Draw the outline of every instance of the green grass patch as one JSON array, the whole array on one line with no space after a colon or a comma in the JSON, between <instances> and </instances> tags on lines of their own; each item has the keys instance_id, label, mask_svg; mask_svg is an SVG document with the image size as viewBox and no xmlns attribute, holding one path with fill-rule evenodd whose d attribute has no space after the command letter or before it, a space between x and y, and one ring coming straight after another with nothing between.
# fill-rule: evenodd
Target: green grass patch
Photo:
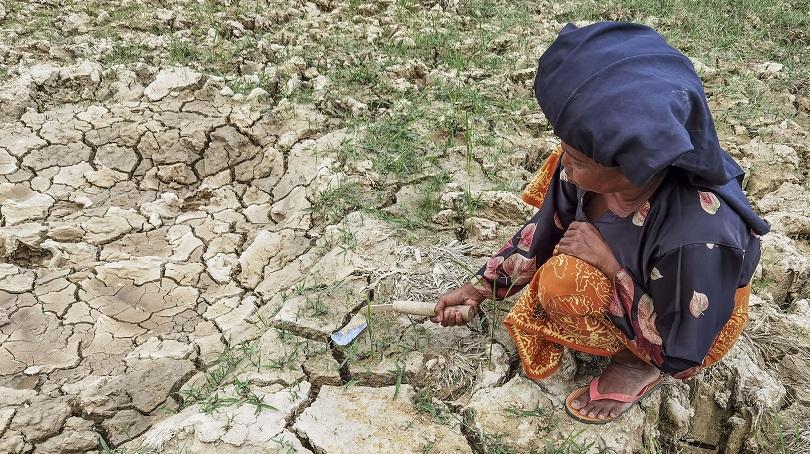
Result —
<instances>
[{"instance_id":1,"label":"green grass patch","mask_svg":"<svg viewBox=\"0 0 810 454\"><path fill-rule=\"evenodd\" d=\"M358 87L372 87L379 83L380 79L380 67L374 62L369 59L365 59L350 67L342 67L337 69L334 74L335 83L347 88Z\"/></svg>"},{"instance_id":2,"label":"green grass patch","mask_svg":"<svg viewBox=\"0 0 810 454\"><path fill-rule=\"evenodd\" d=\"M807 64L810 58L810 0L669 0L665 1L649 0L611 0L607 2L578 1L568 12L558 16L558 20L615 20L643 22L655 17L660 23L655 26L674 45L689 55L697 57L709 63L716 57L729 61L749 62L775 61L785 65L791 84L800 84L807 88L808 69Z\"/></svg>"},{"instance_id":3,"label":"green grass patch","mask_svg":"<svg viewBox=\"0 0 810 454\"><path fill-rule=\"evenodd\" d=\"M415 175L423 172L428 165L437 163L435 158L426 157L428 144L416 131L416 122L420 117L420 112L413 109L407 112L389 115L378 121L369 124L360 142L356 146L359 150L354 152L354 155L360 153L369 157L374 164L375 170L385 175L392 174L396 176Z\"/></svg>"},{"instance_id":4,"label":"green grass patch","mask_svg":"<svg viewBox=\"0 0 810 454\"><path fill-rule=\"evenodd\" d=\"M419 193L419 197L417 201L417 214L420 220L424 222L430 222L432 218L437 212L441 210L440 197L440 191L445 185L451 181L449 174L445 171L441 171L430 178L424 183L418 186Z\"/></svg>"},{"instance_id":5,"label":"green grass patch","mask_svg":"<svg viewBox=\"0 0 810 454\"><path fill-rule=\"evenodd\" d=\"M136 2L131 2L108 11L111 22L126 21L130 21L143 18L148 12L148 4ZM100 11L95 12L99 13Z\"/></svg>"},{"instance_id":6,"label":"green grass patch","mask_svg":"<svg viewBox=\"0 0 810 454\"><path fill-rule=\"evenodd\" d=\"M569 19L642 21L651 17L661 18L662 31L674 44L687 50L712 51L732 51L741 55L760 58L771 56L786 56L784 51L788 49L798 50L808 44L808 30L810 26L810 2L806 0L791 1L775 0L673 0L664 1L643 0L611 0L607 2L577 2L572 10L560 18Z\"/></svg>"},{"instance_id":7,"label":"green grass patch","mask_svg":"<svg viewBox=\"0 0 810 454\"><path fill-rule=\"evenodd\" d=\"M247 94L256 88L261 88L268 92L271 95L275 93L277 88L277 83L265 73L262 72L257 74L255 79L242 77L226 83L227 86L235 93Z\"/></svg>"},{"instance_id":8,"label":"green grass patch","mask_svg":"<svg viewBox=\"0 0 810 454\"><path fill-rule=\"evenodd\" d=\"M122 41L115 41L111 50L103 55L101 59L101 64L105 66L109 66L121 64L128 64L137 62L144 56L145 48L139 44Z\"/></svg>"},{"instance_id":9,"label":"green grass patch","mask_svg":"<svg viewBox=\"0 0 810 454\"><path fill-rule=\"evenodd\" d=\"M169 43L168 48L168 57L170 62L178 64L185 64L201 60L201 52L192 42L172 38Z\"/></svg>"},{"instance_id":10,"label":"green grass patch","mask_svg":"<svg viewBox=\"0 0 810 454\"><path fill-rule=\"evenodd\" d=\"M313 217L329 224L335 223L343 218L348 213L369 206L369 201L362 187L356 183L348 183L336 187L327 189L318 193L314 199L309 210L313 213Z\"/></svg>"}]
</instances>

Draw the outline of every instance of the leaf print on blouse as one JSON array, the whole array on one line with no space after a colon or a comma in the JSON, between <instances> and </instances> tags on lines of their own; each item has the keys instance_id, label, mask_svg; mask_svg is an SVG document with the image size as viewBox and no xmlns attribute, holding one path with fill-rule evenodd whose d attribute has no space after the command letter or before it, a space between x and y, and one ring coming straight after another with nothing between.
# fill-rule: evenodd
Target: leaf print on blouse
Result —
<instances>
[{"instance_id":1,"label":"leaf print on blouse","mask_svg":"<svg viewBox=\"0 0 810 454\"><path fill-rule=\"evenodd\" d=\"M512 278L512 285L522 285L528 283L533 277L537 270L536 265L536 260L533 258L528 258L521 255L522 254L515 253L510 256L503 262L502 267L503 271L507 273Z\"/></svg>"},{"instance_id":2,"label":"leaf print on blouse","mask_svg":"<svg viewBox=\"0 0 810 454\"><path fill-rule=\"evenodd\" d=\"M652 298L648 294L643 294L638 303L638 323L641 331L641 335L650 342L655 345L662 345L662 339L655 324L656 320L656 315Z\"/></svg>"},{"instance_id":3,"label":"leaf print on blouse","mask_svg":"<svg viewBox=\"0 0 810 454\"><path fill-rule=\"evenodd\" d=\"M614 291L612 293L608 309L609 313L616 317L622 317L626 314L623 302L627 302L627 306L631 305L634 297L634 284L631 277L624 270L620 270L615 277Z\"/></svg>"},{"instance_id":4,"label":"leaf print on blouse","mask_svg":"<svg viewBox=\"0 0 810 454\"><path fill-rule=\"evenodd\" d=\"M709 305L709 301L707 295L693 290L693 295L689 305L689 309L692 315L696 318L700 316L708 309Z\"/></svg>"},{"instance_id":5,"label":"leaf print on blouse","mask_svg":"<svg viewBox=\"0 0 810 454\"><path fill-rule=\"evenodd\" d=\"M698 191L700 203L703 210L712 215L716 213L720 206L720 202L718 197L712 192Z\"/></svg>"},{"instance_id":6,"label":"leaf print on blouse","mask_svg":"<svg viewBox=\"0 0 810 454\"><path fill-rule=\"evenodd\" d=\"M648 215L651 205L647 200L634 214L632 220L633 224L637 226L643 226L644 223Z\"/></svg>"},{"instance_id":7,"label":"leaf print on blouse","mask_svg":"<svg viewBox=\"0 0 810 454\"><path fill-rule=\"evenodd\" d=\"M487 262L485 271L483 275L487 278L493 280L498 278L498 267L506 260L501 256L497 255L490 258Z\"/></svg>"},{"instance_id":8,"label":"leaf print on blouse","mask_svg":"<svg viewBox=\"0 0 810 454\"><path fill-rule=\"evenodd\" d=\"M566 182L570 182L570 181L566 172L565 168L563 167L560 172L560 180Z\"/></svg>"},{"instance_id":9,"label":"leaf print on blouse","mask_svg":"<svg viewBox=\"0 0 810 454\"><path fill-rule=\"evenodd\" d=\"M654 266L650 274L651 281L652 280L657 280L663 277L659 270L655 267Z\"/></svg>"},{"instance_id":10,"label":"leaf print on blouse","mask_svg":"<svg viewBox=\"0 0 810 454\"><path fill-rule=\"evenodd\" d=\"M559 217L559 213L555 212L554 217L554 223L557 228L561 230L564 230L564 228Z\"/></svg>"},{"instance_id":11,"label":"leaf print on blouse","mask_svg":"<svg viewBox=\"0 0 810 454\"><path fill-rule=\"evenodd\" d=\"M535 234L537 223L530 223L523 227L520 232L520 240L518 244L518 248L528 251L530 247Z\"/></svg>"}]
</instances>

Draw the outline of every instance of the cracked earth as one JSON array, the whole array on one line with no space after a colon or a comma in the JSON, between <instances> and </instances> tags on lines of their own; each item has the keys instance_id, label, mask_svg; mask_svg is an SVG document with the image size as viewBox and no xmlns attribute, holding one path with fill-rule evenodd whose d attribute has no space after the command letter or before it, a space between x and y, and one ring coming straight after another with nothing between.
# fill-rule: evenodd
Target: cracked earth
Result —
<instances>
[{"instance_id":1,"label":"cracked earth","mask_svg":"<svg viewBox=\"0 0 810 454\"><path fill-rule=\"evenodd\" d=\"M430 301L459 284L532 213L516 195L555 141L537 110L513 110L508 133L493 126L493 134L513 151L496 163L490 156L494 145L447 147L424 156L434 167L390 176L373 156L347 157L346 150L366 147L374 126L357 126L349 120L406 111L411 102L398 94L460 80L505 88L509 96L531 101L532 51L548 44L562 23L536 15L537 34L529 44L496 44L523 57L505 73L461 72L415 60L389 62L380 78L387 94L331 92L332 80L318 72L332 63L300 58L307 41L333 26L372 44L383 34L407 47L414 41L390 20L395 3L368 3L365 17L339 3L317 2L258 14L222 12L226 39L259 35L259 28L286 24L310 30L298 42L286 28L257 44L258 55L240 56L238 74L215 75L201 67L161 61L103 65L91 56L109 50L109 43L88 33L108 22L126 29L125 18L71 4L56 26L76 39L48 44L32 34L0 50L8 76L3 80L0 134L0 452L27 453L97 452L323 453L380 451L462 453L507 452L649 452L650 439L678 453L763 452L773 420L795 431L790 446L808 448L807 420L810 324L810 179L808 175L808 97L773 92L788 114L766 118L725 119L723 142L751 174L746 189L775 230L763 239L763 258L751 303L751 322L745 336L723 363L686 382L673 380L610 427L590 427L568 420L560 406L569 389L586 381L604 364L586 355L569 355L561 373L537 383L522 375L514 348L499 321L508 305L487 308L485 316L468 327L445 329L417 317L382 315L350 347L333 346L328 335L363 316L365 304L404 298ZM192 20L179 2L170 9L152 8L140 13L188 41ZM425 187L438 179L427 226L405 227L391 220L411 217L424 203ZM0 3L8 34L26 29L9 19L31 19L48 1L29 8ZM457 2L427 4L424 13L442 22L457 12ZM132 24L131 34L157 53L168 41ZM781 68L770 63L743 69L760 79L777 78ZM419 132L452 142L458 132L430 124ZM714 68L695 62L708 85L730 67ZM711 100L722 113L740 103L721 94Z\"/></svg>"}]
</instances>

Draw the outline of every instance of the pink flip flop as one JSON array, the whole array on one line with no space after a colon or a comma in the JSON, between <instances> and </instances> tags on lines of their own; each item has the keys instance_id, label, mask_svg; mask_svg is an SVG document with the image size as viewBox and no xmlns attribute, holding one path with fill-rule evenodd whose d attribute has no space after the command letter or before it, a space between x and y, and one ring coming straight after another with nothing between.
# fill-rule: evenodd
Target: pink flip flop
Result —
<instances>
[{"instance_id":1,"label":"pink flip flop","mask_svg":"<svg viewBox=\"0 0 810 454\"><path fill-rule=\"evenodd\" d=\"M571 406L572 402L587 392L591 401L606 400L610 400L632 404L636 403L648 395L661 386L662 378L659 376L656 380L648 384L635 396L619 393L602 393L598 392L599 377L595 377L588 386L584 386L576 389L567 396L565 403L567 413L573 418L584 423L595 424L603 424L617 420L632 407L632 405L615 417L602 419L589 417L578 413L578 411Z\"/></svg>"}]
</instances>

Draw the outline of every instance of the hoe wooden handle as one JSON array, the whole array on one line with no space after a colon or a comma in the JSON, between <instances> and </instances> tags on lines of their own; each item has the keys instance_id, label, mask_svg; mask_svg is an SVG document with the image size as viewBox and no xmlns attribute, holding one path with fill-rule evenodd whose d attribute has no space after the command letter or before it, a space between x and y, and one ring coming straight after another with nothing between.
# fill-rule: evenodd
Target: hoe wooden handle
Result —
<instances>
[{"instance_id":1,"label":"hoe wooden handle","mask_svg":"<svg viewBox=\"0 0 810 454\"><path fill-rule=\"evenodd\" d=\"M430 316L436 315L434 314L436 303L412 301L394 301L393 304L394 311L411 315ZM457 306L451 306L460 313L465 322L469 322L472 317L472 307L464 305Z\"/></svg>"}]
</instances>

